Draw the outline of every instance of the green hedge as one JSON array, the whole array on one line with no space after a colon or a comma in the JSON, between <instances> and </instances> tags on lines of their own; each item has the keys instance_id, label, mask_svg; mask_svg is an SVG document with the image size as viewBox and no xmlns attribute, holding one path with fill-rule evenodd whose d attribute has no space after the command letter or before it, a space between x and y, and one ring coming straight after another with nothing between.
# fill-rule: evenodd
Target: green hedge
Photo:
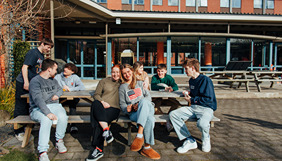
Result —
<instances>
[{"instance_id":1,"label":"green hedge","mask_svg":"<svg viewBox=\"0 0 282 161\"><path fill-rule=\"evenodd\" d=\"M23 42L18 40L14 42L13 47L14 64L14 78L15 80L17 76L21 71L21 70L24 60L26 54L30 49L30 44L27 42Z\"/></svg>"}]
</instances>

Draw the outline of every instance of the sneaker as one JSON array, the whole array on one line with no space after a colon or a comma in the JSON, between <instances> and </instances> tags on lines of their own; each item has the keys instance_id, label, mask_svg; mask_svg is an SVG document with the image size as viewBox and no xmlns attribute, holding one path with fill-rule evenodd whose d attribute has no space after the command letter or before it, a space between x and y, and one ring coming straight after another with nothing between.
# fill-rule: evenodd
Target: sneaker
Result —
<instances>
[{"instance_id":1,"label":"sneaker","mask_svg":"<svg viewBox=\"0 0 282 161\"><path fill-rule=\"evenodd\" d=\"M57 141L56 146L57 149L59 153L66 153L67 152L67 148L65 147L64 143L65 142L61 139Z\"/></svg>"},{"instance_id":2,"label":"sneaker","mask_svg":"<svg viewBox=\"0 0 282 161\"><path fill-rule=\"evenodd\" d=\"M182 146L178 148L177 147L177 152L180 153L185 153L192 149L196 149L197 147L197 143L195 139L191 137L188 137L184 142Z\"/></svg>"},{"instance_id":3,"label":"sneaker","mask_svg":"<svg viewBox=\"0 0 282 161\"><path fill-rule=\"evenodd\" d=\"M103 151L99 151L98 149L95 149L91 155L85 160L88 161L96 161L103 157L104 155Z\"/></svg>"},{"instance_id":4,"label":"sneaker","mask_svg":"<svg viewBox=\"0 0 282 161\"><path fill-rule=\"evenodd\" d=\"M105 139L108 144L112 142L114 139L114 138L110 130L105 130L102 135Z\"/></svg>"},{"instance_id":5,"label":"sneaker","mask_svg":"<svg viewBox=\"0 0 282 161\"><path fill-rule=\"evenodd\" d=\"M15 137L18 139L16 140L23 141L24 137L25 132L24 134L24 132L16 134L15 133Z\"/></svg>"},{"instance_id":6,"label":"sneaker","mask_svg":"<svg viewBox=\"0 0 282 161\"><path fill-rule=\"evenodd\" d=\"M78 128L76 126L72 126L70 129L70 133L78 133Z\"/></svg>"},{"instance_id":7,"label":"sneaker","mask_svg":"<svg viewBox=\"0 0 282 161\"><path fill-rule=\"evenodd\" d=\"M211 148L210 138L206 139L203 139L202 144L202 151L205 152L210 152Z\"/></svg>"},{"instance_id":8,"label":"sneaker","mask_svg":"<svg viewBox=\"0 0 282 161\"><path fill-rule=\"evenodd\" d=\"M166 124L166 128L168 132L172 131L174 127L173 126L170 121L167 121Z\"/></svg>"},{"instance_id":9,"label":"sneaker","mask_svg":"<svg viewBox=\"0 0 282 161\"><path fill-rule=\"evenodd\" d=\"M47 152L42 152L44 153L41 153L39 157L39 161L50 161L48 157Z\"/></svg>"}]
</instances>

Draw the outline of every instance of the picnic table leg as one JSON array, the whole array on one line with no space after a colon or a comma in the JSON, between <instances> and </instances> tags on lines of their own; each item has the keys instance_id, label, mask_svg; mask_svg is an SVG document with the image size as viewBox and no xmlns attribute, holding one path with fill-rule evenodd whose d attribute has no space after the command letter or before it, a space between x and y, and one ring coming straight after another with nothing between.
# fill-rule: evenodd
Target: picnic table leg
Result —
<instances>
[{"instance_id":1,"label":"picnic table leg","mask_svg":"<svg viewBox=\"0 0 282 161\"><path fill-rule=\"evenodd\" d=\"M259 83L257 74L254 74L254 80L257 87L259 93L261 91L260 84L259 85L260 81Z\"/></svg>"},{"instance_id":2,"label":"picnic table leg","mask_svg":"<svg viewBox=\"0 0 282 161\"><path fill-rule=\"evenodd\" d=\"M249 82L247 81L246 83L245 81L246 91L249 92Z\"/></svg>"},{"instance_id":3,"label":"picnic table leg","mask_svg":"<svg viewBox=\"0 0 282 161\"><path fill-rule=\"evenodd\" d=\"M127 123L128 125L128 145L131 145L131 123Z\"/></svg>"},{"instance_id":4,"label":"picnic table leg","mask_svg":"<svg viewBox=\"0 0 282 161\"><path fill-rule=\"evenodd\" d=\"M25 129L24 139L23 140L21 148L22 147L23 148L28 144L30 137L32 129L32 124L27 124L26 128Z\"/></svg>"},{"instance_id":5,"label":"picnic table leg","mask_svg":"<svg viewBox=\"0 0 282 161\"><path fill-rule=\"evenodd\" d=\"M210 123L211 128L212 127L214 127L214 122L212 120Z\"/></svg>"},{"instance_id":6,"label":"picnic table leg","mask_svg":"<svg viewBox=\"0 0 282 161\"><path fill-rule=\"evenodd\" d=\"M270 89L271 88L272 88L274 84L274 81L271 81Z\"/></svg>"}]
</instances>

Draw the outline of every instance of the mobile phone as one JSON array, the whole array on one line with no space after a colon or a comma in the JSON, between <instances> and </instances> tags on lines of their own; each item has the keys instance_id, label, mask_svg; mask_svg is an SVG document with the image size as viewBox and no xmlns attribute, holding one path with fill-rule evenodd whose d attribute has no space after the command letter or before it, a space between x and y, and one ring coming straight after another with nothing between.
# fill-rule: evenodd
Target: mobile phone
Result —
<instances>
[{"instance_id":1,"label":"mobile phone","mask_svg":"<svg viewBox=\"0 0 282 161\"><path fill-rule=\"evenodd\" d=\"M131 90L127 92L128 96L134 95L135 94L134 90Z\"/></svg>"}]
</instances>

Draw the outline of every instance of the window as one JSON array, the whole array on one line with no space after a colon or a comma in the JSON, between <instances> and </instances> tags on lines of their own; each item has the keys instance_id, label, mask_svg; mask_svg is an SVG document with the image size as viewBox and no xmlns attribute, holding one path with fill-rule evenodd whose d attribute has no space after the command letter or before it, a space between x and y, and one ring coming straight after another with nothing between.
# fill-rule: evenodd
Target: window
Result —
<instances>
[{"instance_id":1,"label":"window","mask_svg":"<svg viewBox=\"0 0 282 161\"><path fill-rule=\"evenodd\" d=\"M168 5L171 6L178 6L178 0L168 0Z\"/></svg>"},{"instance_id":2,"label":"window","mask_svg":"<svg viewBox=\"0 0 282 161\"><path fill-rule=\"evenodd\" d=\"M220 7L229 7L229 0L220 0Z\"/></svg>"},{"instance_id":3,"label":"window","mask_svg":"<svg viewBox=\"0 0 282 161\"><path fill-rule=\"evenodd\" d=\"M132 4L132 0L122 0L122 4ZM144 4L144 0L135 0L135 2L134 0L135 4Z\"/></svg>"},{"instance_id":4,"label":"window","mask_svg":"<svg viewBox=\"0 0 282 161\"><path fill-rule=\"evenodd\" d=\"M200 7L203 6L201 7L206 7L207 5L207 0L197 0L198 2L198 6ZM186 0L186 6L196 6L196 0Z\"/></svg>"},{"instance_id":5,"label":"window","mask_svg":"<svg viewBox=\"0 0 282 161\"><path fill-rule=\"evenodd\" d=\"M241 8L241 0L232 0L232 8ZM225 7L229 8L231 6L229 4L230 0L220 0L220 7Z\"/></svg>"},{"instance_id":6,"label":"window","mask_svg":"<svg viewBox=\"0 0 282 161\"><path fill-rule=\"evenodd\" d=\"M186 6L195 6L195 2L196 4L195 0L186 0Z\"/></svg>"},{"instance_id":7,"label":"window","mask_svg":"<svg viewBox=\"0 0 282 161\"><path fill-rule=\"evenodd\" d=\"M153 5L162 5L162 0L153 0Z\"/></svg>"},{"instance_id":8,"label":"window","mask_svg":"<svg viewBox=\"0 0 282 161\"><path fill-rule=\"evenodd\" d=\"M266 8L269 9L274 9L274 0L266 0Z\"/></svg>"},{"instance_id":9,"label":"window","mask_svg":"<svg viewBox=\"0 0 282 161\"><path fill-rule=\"evenodd\" d=\"M94 0L94 2L103 3L107 3L107 0Z\"/></svg>"},{"instance_id":10,"label":"window","mask_svg":"<svg viewBox=\"0 0 282 161\"><path fill-rule=\"evenodd\" d=\"M241 0L232 0L232 8L241 8Z\"/></svg>"},{"instance_id":11,"label":"window","mask_svg":"<svg viewBox=\"0 0 282 161\"><path fill-rule=\"evenodd\" d=\"M254 8L262 8L262 0L254 0Z\"/></svg>"}]
</instances>

